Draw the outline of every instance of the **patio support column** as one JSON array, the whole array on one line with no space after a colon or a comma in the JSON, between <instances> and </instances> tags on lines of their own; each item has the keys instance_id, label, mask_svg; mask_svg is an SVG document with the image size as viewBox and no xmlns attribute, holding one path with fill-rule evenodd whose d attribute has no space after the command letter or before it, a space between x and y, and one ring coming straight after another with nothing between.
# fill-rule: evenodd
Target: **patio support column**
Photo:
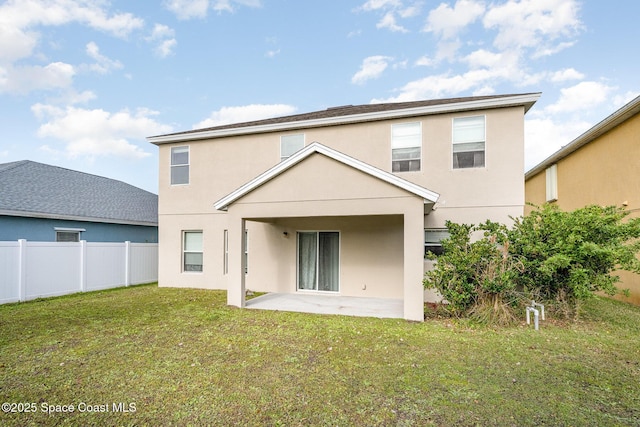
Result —
<instances>
[{"instance_id":1,"label":"patio support column","mask_svg":"<svg viewBox=\"0 0 640 427\"><path fill-rule=\"evenodd\" d=\"M424 322L424 291L422 281L423 277L424 251L424 216L422 202L417 209L407 209L404 214L404 286L403 290L404 310L404 318L407 320Z\"/></svg>"},{"instance_id":2,"label":"patio support column","mask_svg":"<svg viewBox=\"0 0 640 427\"><path fill-rule=\"evenodd\" d=\"M244 231L246 226L246 222L244 218L231 216L229 223L229 232L228 236L229 252L229 272L228 270L229 278L227 286L227 304L241 308L245 307L245 275L244 254L245 250L244 245Z\"/></svg>"}]
</instances>

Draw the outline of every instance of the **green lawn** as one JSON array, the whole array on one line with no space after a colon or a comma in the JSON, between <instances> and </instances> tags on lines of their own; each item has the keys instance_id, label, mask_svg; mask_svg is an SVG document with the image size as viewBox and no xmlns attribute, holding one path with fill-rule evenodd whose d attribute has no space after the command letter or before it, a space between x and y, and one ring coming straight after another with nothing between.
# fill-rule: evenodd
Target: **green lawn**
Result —
<instances>
[{"instance_id":1,"label":"green lawn","mask_svg":"<svg viewBox=\"0 0 640 427\"><path fill-rule=\"evenodd\" d=\"M576 323L542 322L538 333L525 325L502 329L478 327L448 319L430 319L423 324L391 319L376 319L246 310L227 307L225 292L161 288L150 285L0 306L0 402L16 403L9 409L36 410L28 413L0 413L0 425L356 425L417 425L610 426L640 425L640 308L607 299L597 299L586 305L587 313ZM51 405L74 405L73 412L42 412Z\"/></svg>"}]
</instances>

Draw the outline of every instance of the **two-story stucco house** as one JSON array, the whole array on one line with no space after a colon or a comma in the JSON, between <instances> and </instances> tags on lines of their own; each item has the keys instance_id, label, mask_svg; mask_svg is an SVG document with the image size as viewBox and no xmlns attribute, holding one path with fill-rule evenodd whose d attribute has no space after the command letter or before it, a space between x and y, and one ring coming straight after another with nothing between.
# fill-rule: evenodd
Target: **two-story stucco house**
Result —
<instances>
[{"instance_id":1,"label":"two-story stucco house","mask_svg":"<svg viewBox=\"0 0 640 427\"><path fill-rule=\"evenodd\" d=\"M524 116L540 96L535 93L337 107L310 113L151 137L147 140L159 146L159 286L168 286L226 289L230 306L245 307L245 290L315 296L335 295L400 301L402 318L423 321L424 292L422 284L425 248L436 250L447 220L474 224L489 219L504 222L524 212Z\"/></svg>"}]
</instances>

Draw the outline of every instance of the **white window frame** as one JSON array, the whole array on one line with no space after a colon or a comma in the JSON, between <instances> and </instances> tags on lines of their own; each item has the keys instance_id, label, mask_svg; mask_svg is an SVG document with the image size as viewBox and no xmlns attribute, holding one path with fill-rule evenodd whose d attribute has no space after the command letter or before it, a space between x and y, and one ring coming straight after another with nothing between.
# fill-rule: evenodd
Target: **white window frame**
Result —
<instances>
[{"instance_id":1,"label":"white window frame","mask_svg":"<svg viewBox=\"0 0 640 427\"><path fill-rule=\"evenodd\" d=\"M182 145L180 146L171 147L170 152L170 184L173 186L184 185L188 185L190 182L190 145ZM178 163L174 164L174 151L179 149L186 149L187 157L187 163ZM179 168L183 168L186 167L187 173L186 182L180 182L174 183L174 170L177 170Z\"/></svg>"},{"instance_id":2,"label":"white window frame","mask_svg":"<svg viewBox=\"0 0 640 427\"><path fill-rule=\"evenodd\" d=\"M201 274L204 270L204 234L202 230L184 230L182 233L182 241L181 268L183 273L196 274ZM186 254L196 254L198 253L202 255L202 264L200 264L201 270L190 270L186 269ZM191 233L195 234L197 233L201 235L202 246L199 251L197 250L187 250L186 245L187 239L187 235ZM190 264L193 265L198 265L196 264Z\"/></svg>"},{"instance_id":3,"label":"white window frame","mask_svg":"<svg viewBox=\"0 0 640 427\"><path fill-rule=\"evenodd\" d=\"M55 242L80 242L81 238L81 232L85 232L87 230L83 228L70 228L58 227L54 227L55 235ZM59 236L64 234L70 235L72 234L76 236L77 240L59 240Z\"/></svg>"},{"instance_id":4,"label":"white window frame","mask_svg":"<svg viewBox=\"0 0 640 427\"><path fill-rule=\"evenodd\" d=\"M447 228L424 228L424 239L425 255L429 250L437 256L440 254L438 252L442 253L442 246L441 242L446 238L450 237L450 233L449 233ZM430 233L446 233L447 236L442 238L437 242L434 240L428 240L426 236ZM436 251L431 250L436 248Z\"/></svg>"},{"instance_id":5,"label":"white window frame","mask_svg":"<svg viewBox=\"0 0 640 427\"><path fill-rule=\"evenodd\" d=\"M422 154L423 150L422 148L423 142L422 138L423 134L422 129L422 124L421 120L416 122L407 122L392 124L391 127L391 170L393 173L414 172L420 172L422 169ZM396 135L396 131L404 127L408 127L411 126L417 126L418 134L418 145L411 145L401 144L399 140L402 136ZM419 149L419 154L418 158L400 159L394 160L394 151L399 150L407 150L410 149ZM393 166L402 162L409 162L410 169L413 162L417 161L417 169L398 170ZM413 134L408 136L413 138L417 135Z\"/></svg>"},{"instance_id":6,"label":"white window frame","mask_svg":"<svg viewBox=\"0 0 640 427\"><path fill-rule=\"evenodd\" d=\"M248 273L249 250L249 246L248 229L244 229L244 236L243 234L244 240L243 244L244 248L244 255L243 253L244 259L244 274L247 275Z\"/></svg>"},{"instance_id":7,"label":"white window frame","mask_svg":"<svg viewBox=\"0 0 640 427\"><path fill-rule=\"evenodd\" d=\"M557 201L558 197L557 167L557 164L553 164L545 170L546 192L546 202L552 202Z\"/></svg>"},{"instance_id":8,"label":"white window frame","mask_svg":"<svg viewBox=\"0 0 640 427\"><path fill-rule=\"evenodd\" d=\"M223 233L223 274L226 275L228 274L229 258L229 234L227 229L225 229Z\"/></svg>"},{"instance_id":9,"label":"white window frame","mask_svg":"<svg viewBox=\"0 0 640 427\"><path fill-rule=\"evenodd\" d=\"M288 158L296 152L304 148L305 144L305 133L297 133L295 134L282 135L280 138L280 161L286 160ZM285 153L284 147L287 143L293 143L297 144L294 151L289 152L289 149ZM302 139L302 141L297 141L298 137ZM301 143L299 147L297 145Z\"/></svg>"},{"instance_id":10,"label":"white window frame","mask_svg":"<svg viewBox=\"0 0 640 427\"><path fill-rule=\"evenodd\" d=\"M452 118L452 151L451 155L452 165L452 169L455 170L482 169L486 168L487 162L487 146L486 139L487 120L486 115L474 115L472 116L464 116ZM456 166L455 158L456 150L456 145L469 144L479 144L482 143L482 150L484 158L483 164L479 166L464 167ZM457 121L479 118L482 117L484 129L483 130L483 136L482 141L478 140L468 140L456 142L456 121ZM459 151L462 152L476 152L481 150L469 150L467 151Z\"/></svg>"}]
</instances>

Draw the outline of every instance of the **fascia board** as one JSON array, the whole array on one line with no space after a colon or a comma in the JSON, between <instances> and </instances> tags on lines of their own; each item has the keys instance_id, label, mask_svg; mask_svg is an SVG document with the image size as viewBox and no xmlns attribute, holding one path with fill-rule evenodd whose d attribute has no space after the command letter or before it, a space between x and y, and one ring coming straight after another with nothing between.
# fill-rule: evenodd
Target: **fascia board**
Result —
<instances>
[{"instance_id":1,"label":"fascia board","mask_svg":"<svg viewBox=\"0 0 640 427\"><path fill-rule=\"evenodd\" d=\"M155 222L140 221L89 217L47 213L39 212L21 211L9 210L0 210L0 216L8 216L45 219L60 220L66 220L84 222L102 223L124 225L136 225L157 227L159 223Z\"/></svg>"},{"instance_id":2,"label":"fascia board","mask_svg":"<svg viewBox=\"0 0 640 427\"><path fill-rule=\"evenodd\" d=\"M309 156L315 153L320 153L340 162L419 196L429 202L435 203L439 199L439 194L405 180L385 171L379 169L332 149L317 142L313 142L289 158L268 170L218 201L213 204L216 210L227 210L228 206L251 191L290 168Z\"/></svg>"},{"instance_id":3,"label":"fascia board","mask_svg":"<svg viewBox=\"0 0 640 427\"><path fill-rule=\"evenodd\" d=\"M164 135L148 137L147 141L157 145L168 143L183 142L187 141L218 138L250 134L266 133L287 130L291 130L363 122L398 118L466 111L497 108L520 105L525 106L525 113L539 98L541 94L537 93L491 99L468 101L450 104L446 104L370 113L366 113L343 116L282 123L214 130L207 130L183 134Z\"/></svg>"}]
</instances>

